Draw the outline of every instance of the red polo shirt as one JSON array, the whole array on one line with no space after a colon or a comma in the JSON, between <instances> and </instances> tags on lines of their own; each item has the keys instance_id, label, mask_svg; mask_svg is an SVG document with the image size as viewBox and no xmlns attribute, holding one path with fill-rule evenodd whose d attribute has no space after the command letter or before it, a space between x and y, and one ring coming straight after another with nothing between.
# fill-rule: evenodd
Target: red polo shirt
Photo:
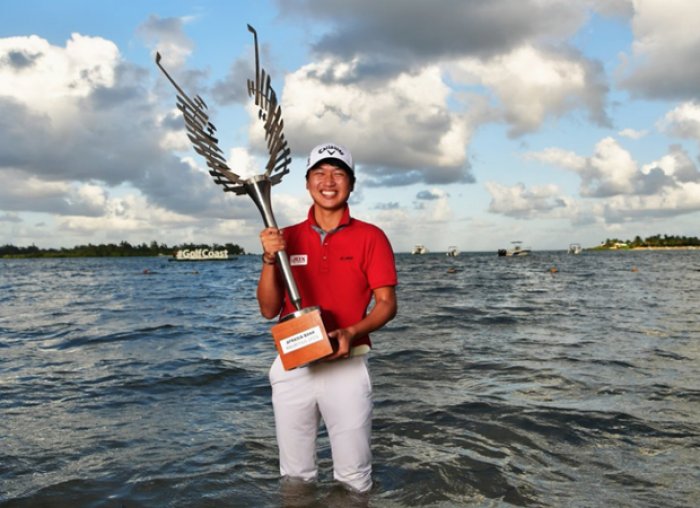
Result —
<instances>
[{"instance_id":1,"label":"red polo shirt","mask_svg":"<svg viewBox=\"0 0 700 508\"><path fill-rule=\"evenodd\" d=\"M373 225L350 217L349 207L346 207L339 226L334 230L324 234L316 223L312 206L305 222L282 229L294 279L298 287L303 307L317 306L321 308L325 326L328 332L355 324L365 317L374 289L398 284L393 251L389 241L381 229ZM296 310L286 293L281 316L286 315ZM371 345L369 336L357 338L353 343L353 347L363 344Z\"/></svg>"}]
</instances>

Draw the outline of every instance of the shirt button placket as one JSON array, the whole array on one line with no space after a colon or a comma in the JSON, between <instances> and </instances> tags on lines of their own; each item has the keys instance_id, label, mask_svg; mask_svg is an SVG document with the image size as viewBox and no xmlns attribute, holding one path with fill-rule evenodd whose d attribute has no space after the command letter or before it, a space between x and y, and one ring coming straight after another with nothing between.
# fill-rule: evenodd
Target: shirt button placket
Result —
<instances>
[{"instance_id":1,"label":"shirt button placket","mask_svg":"<svg viewBox=\"0 0 700 508\"><path fill-rule=\"evenodd\" d=\"M321 273L329 272L329 240L327 236L323 241L322 246L322 251L320 269Z\"/></svg>"}]
</instances>

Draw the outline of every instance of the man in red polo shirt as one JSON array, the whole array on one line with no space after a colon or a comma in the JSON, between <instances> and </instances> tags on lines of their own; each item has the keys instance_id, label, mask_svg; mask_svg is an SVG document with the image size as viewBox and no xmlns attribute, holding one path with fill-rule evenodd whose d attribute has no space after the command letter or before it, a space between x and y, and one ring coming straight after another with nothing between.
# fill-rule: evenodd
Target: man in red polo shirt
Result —
<instances>
[{"instance_id":1,"label":"man in red polo shirt","mask_svg":"<svg viewBox=\"0 0 700 508\"><path fill-rule=\"evenodd\" d=\"M334 352L323 360L306 367L285 371L278 356L269 371L282 476L309 481L316 478L316 435L322 417L330 438L335 479L356 491L365 492L372 487L370 437L371 433L372 391L367 364L367 354L371 347L369 334L383 326L395 316L397 308L395 289L397 279L392 247L384 234L377 226L351 218L347 201L355 183L354 166L349 149L334 143L324 143L312 149L307 162L306 185L313 202L305 221L282 230L267 227L260 235L263 251L263 265L258 285L257 296L262 315L270 319L296 311L286 291L281 274L275 268L275 253L286 250L304 306L320 306L328 335L334 343ZM372 300L375 304L366 312Z\"/></svg>"}]
</instances>

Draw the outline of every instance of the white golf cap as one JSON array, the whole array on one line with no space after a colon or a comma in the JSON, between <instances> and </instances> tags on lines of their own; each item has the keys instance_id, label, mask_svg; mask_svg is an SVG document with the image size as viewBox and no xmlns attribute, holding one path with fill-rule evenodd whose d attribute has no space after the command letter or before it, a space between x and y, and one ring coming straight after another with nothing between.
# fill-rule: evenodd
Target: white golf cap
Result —
<instances>
[{"instance_id":1,"label":"white golf cap","mask_svg":"<svg viewBox=\"0 0 700 508\"><path fill-rule=\"evenodd\" d=\"M354 176L354 165L352 156L350 151L342 145L335 143L322 143L312 149L307 160L307 172L322 161L327 160L331 160L340 162L342 167L352 176Z\"/></svg>"}]
</instances>

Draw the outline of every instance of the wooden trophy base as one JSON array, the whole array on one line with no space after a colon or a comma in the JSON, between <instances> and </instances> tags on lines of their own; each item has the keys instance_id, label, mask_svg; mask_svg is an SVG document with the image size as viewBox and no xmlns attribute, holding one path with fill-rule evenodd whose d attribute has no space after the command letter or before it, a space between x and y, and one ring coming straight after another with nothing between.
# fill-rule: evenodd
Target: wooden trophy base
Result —
<instances>
[{"instance_id":1,"label":"wooden trophy base","mask_svg":"<svg viewBox=\"0 0 700 508\"><path fill-rule=\"evenodd\" d=\"M280 322L272 327L271 331L282 363L285 370L291 370L305 365L331 354L333 350L322 320L319 307L309 307L289 315Z\"/></svg>"}]
</instances>

